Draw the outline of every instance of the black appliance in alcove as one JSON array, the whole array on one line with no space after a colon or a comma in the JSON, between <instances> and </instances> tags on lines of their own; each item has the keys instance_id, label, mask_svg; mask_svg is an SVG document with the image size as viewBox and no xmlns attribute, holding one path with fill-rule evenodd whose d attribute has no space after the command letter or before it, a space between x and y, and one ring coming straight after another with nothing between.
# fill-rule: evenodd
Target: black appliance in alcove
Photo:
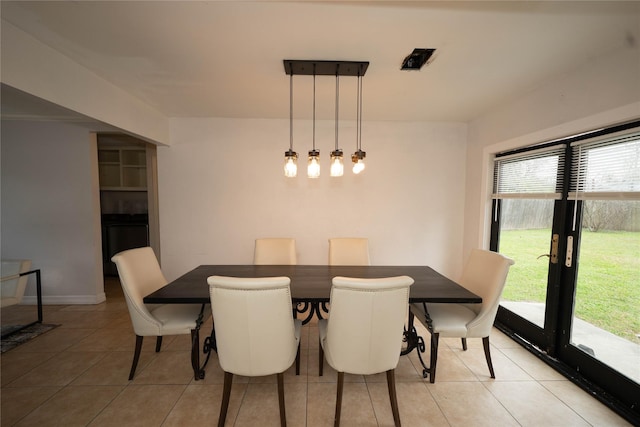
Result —
<instances>
[{"instance_id":1,"label":"black appliance in alcove","mask_svg":"<svg viewBox=\"0 0 640 427\"><path fill-rule=\"evenodd\" d=\"M102 219L103 268L105 276L118 276L116 265L111 261L111 257L117 253L125 250L140 247L149 246L149 237L148 214L104 214Z\"/></svg>"}]
</instances>

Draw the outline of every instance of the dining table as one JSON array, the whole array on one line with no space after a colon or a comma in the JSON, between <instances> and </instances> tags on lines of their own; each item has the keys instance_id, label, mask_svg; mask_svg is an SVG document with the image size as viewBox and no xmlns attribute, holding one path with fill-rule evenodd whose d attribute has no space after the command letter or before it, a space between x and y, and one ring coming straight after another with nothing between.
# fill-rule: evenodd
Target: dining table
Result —
<instances>
[{"instance_id":1,"label":"dining table","mask_svg":"<svg viewBox=\"0 0 640 427\"><path fill-rule=\"evenodd\" d=\"M314 317L323 318L328 315L331 291L332 279L337 276L371 279L407 275L415 281L410 288L409 303L420 303L425 304L426 322L430 321L425 303L459 303L472 304L482 303L482 298L428 266L341 266L319 265L200 265L191 270L152 293L144 297L144 304L202 304L201 314L196 323L198 331L203 321L205 307L210 301L209 287L207 283L207 278L214 275L236 277L271 277L284 276L289 277L293 317L304 315L303 324L310 322ZM417 334L413 321L413 316L409 310L408 324L404 332L404 339L401 354L405 355L416 349L423 368L423 377L428 377L429 367L423 362L421 353L425 351L424 339ZM196 339L192 344L192 363L195 380L204 379L206 366L212 351L216 351L215 328L212 328L211 335L204 340L203 351L207 359L200 366L199 343Z\"/></svg>"}]
</instances>

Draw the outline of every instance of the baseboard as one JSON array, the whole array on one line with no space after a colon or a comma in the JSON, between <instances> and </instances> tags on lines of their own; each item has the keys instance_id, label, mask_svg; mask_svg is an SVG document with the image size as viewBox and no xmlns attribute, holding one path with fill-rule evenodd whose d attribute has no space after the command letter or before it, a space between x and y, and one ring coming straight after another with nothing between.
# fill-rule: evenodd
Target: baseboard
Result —
<instances>
[{"instance_id":1,"label":"baseboard","mask_svg":"<svg viewBox=\"0 0 640 427\"><path fill-rule=\"evenodd\" d=\"M42 295L42 301L43 305L92 305L99 304L106 301L106 294L103 292L97 295L70 295L52 296ZM37 296L24 296L21 303L23 305L37 305Z\"/></svg>"}]
</instances>

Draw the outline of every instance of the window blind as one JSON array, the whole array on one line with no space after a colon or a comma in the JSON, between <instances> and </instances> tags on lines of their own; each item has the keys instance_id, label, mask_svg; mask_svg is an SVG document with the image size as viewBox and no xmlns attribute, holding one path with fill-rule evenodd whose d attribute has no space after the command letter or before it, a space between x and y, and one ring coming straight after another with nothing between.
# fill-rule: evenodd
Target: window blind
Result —
<instances>
[{"instance_id":1,"label":"window blind","mask_svg":"<svg viewBox=\"0 0 640 427\"><path fill-rule=\"evenodd\" d=\"M572 169L569 196L570 200L608 200L612 199L633 200L640 200L640 131L631 134L621 135L599 140L573 142Z\"/></svg>"},{"instance_id":2,"label":"window blind","mask_svg":"<svg viewBox=\"0 0 640 427\"><path fill-rule=\"evenodd\" d=\"M493 199L517 198L538 199L562 199L562 193L561 179L564 169L565 145L561 144L510 155L497 155L494 161Z\"/></svg>"}]
</instances>

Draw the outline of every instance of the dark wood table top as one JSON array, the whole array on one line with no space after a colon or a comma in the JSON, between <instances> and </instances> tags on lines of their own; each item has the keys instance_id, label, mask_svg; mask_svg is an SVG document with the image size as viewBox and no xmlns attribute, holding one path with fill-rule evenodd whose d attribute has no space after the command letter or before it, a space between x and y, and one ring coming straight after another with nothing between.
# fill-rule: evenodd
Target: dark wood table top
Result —
<instances>
[{"instance_id":1,"label":"dark wood table top","mask_svg":"<svg viewBox=\"0 0 640 427\"><path fill-rule=\"evenodd\" d=\"M144 298L144 303L208 303L210 299L207 278L213 275L240 277L263 277L286 276L291 279L290 288L293 302L329 302L332 277L339 276L365 278L378 278L405 275L412 277L415 282L410 289L410 302L457 303L482 303L481 298L427 266L343 266L307 265L201 265Z\"/></svg>"}]
</instances>

